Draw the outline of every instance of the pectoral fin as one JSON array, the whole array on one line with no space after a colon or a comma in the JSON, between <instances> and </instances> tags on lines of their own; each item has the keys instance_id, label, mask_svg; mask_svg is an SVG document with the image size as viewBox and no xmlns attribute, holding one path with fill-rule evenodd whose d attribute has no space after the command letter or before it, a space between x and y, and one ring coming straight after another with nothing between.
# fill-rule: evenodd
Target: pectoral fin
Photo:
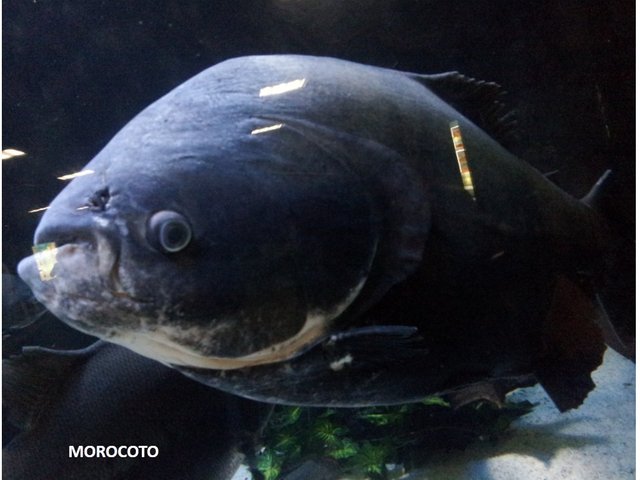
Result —
<instances>
[{"instance_id":1,"label":"pectoral fin","mask_svg":"<svg viewBox=\"0 0 640 480\"><path fill-rule=\"evenodd\" d=\"M371 326L352 329L331 335L315 343L290 360L277 364L261 365L244 369L222 371L176 367L186 375L202 383L251 399L273 403L313 406L332 406L349 407L396 404L420 400L437 389L443 380L438 372L425 366L429 360L429 352L424 341L413 327L393 326Z\"/></svg>"}]
</instances>

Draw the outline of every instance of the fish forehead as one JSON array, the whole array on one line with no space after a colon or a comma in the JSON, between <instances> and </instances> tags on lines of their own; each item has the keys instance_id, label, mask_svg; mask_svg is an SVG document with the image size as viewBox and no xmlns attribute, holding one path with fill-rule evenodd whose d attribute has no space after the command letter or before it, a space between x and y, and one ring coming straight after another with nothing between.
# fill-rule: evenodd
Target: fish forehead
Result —
<instances>
[{"instance_id":1,"label":"fish forehead","mask_svg":"<svg viewBox=\"0 0 640 480\"><path fill-rule=\"evenodd\" d=\"M381 102L369 102L370 99L392 95L404 82L404 96L411 89L424 96L426 90L397 72L334 59L302 56L275 56L239 57L211 67L176 88L144 110L125 126L85 168L96 174L74 179L60 197L59 204L72 199L76 205L100 188L116 189L132 205L134 193L138 203L143 196L147 201L143 208L154 208L156 203L170 202L176 191L217 182L223 186L230 176L251 176L251 169L259 170L260 166L246 164L258 158L268 164L271 155L279 163L297 164L314 157L304 165L307 173L319 170L322 152L310 155L311 148L304 132L297 136L286 133L287 127L294 127L300 119L307 120L311 130L315 125L328 127L323 134L326 138L337 132L350 132L366 138L374 138L382 144L405 144L397 138L378 138L380 133L393 134L394 129L386 128ZM259 96L261 89L295 77L308 82L300 90L264 98ZM276 124L281 118L285 131L269 135L251 135L254 130ZM411 136L413 127L408 117L401 136ZM286 151L273 151L277 143L286 144ZM380 114L362 113L364 105L369 110L381 110ZM402 110L403 105L395 105L396 110ZM166 192L159 199L158 190Z\"/></svg>"},{"instance_id":2,"label":"fish forehead","mask_svg":"<svg viewBox=\"0 0 640 480\"><path fill-rule=\"evenodd\" d=\"M341 133L367 139L400 152L408 147L415 151L415 142L436 143L417 131L424 129L415 102L420 99L421 109L433 102L440 108L449 108L433 94L401 73L335 59L300 56L276 56L239 57L211 67L182 84L145 109L126 125L85 168L96 174L74 179L62 196L77 202L79 197L87 197L97 188L115 188L131 204L148 199L142 208L155 208L154 204L169 201L177 192L217 182L224 186L227 176L249 176L262 173L259 168L285 165L307 174L340 174L326 158L326 152L310 139L308 133L313 132L331 142L331 149L341 149ZM260 97L262 89L292 80L305 80L304 87L284 94ZM283 127L271 133L257 134L253 133L274 126ZM421 171L424 167L424 159L413 162ZM370 155L366 152L358 162L367 163ZM167 193L159 198L157 190Z\"/></svg>"},{"instance_id":3,"label":"fish forehead","mask_svg":"<svg viewBox=\"0 0 640 480\"><path fill-rule=\"evenodd\" d=\"M354 133L389 144L392 136L384 134L392 124L403 123L402 128L390 128L392 135L404 129L404 137L412 134L406 130L418 117L414 116L417 99L421 104L434 103L439 108L448 108L446 104L421 85L399 72L334 59L289 55L242 57L226 61L209 68L188 80L149 106L131 121L111 140L108 155L112 164L125 163L127 159L125 155L117 155L122 151L135 150L138 155L152 154L161 148L165 157L212 156L233 155L235 146L261 127L267 127L287 122L287 118L302 119L328 126L334 130ZM277 95L260 96L263 89L297 80L305 80L301 88ZM386 118L391 110L393 114L391 120ZM256 135L253 139L269 137Z\"/></svg>"}]
</instances>

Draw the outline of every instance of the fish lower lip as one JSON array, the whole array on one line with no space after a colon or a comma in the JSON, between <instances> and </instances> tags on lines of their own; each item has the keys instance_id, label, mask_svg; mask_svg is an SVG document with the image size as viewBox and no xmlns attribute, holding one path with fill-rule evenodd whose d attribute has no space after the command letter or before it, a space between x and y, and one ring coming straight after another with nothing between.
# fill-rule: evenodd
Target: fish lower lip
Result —
<instances>
[{"instance_id":1,"label":"fish lower lip","mask_svg":"<svg viewBox=\"0 0 640 480\"><path fill-rule=\"evenodd\" d=\"M43 281L34 256L32 255L21 260L18 265L17 269L18 275L29 287L38 301L44 303L48 294L52 292L47 283Z\"/></svg>"},{"instance_id":2,"label":"fish lower lip","mask_svg":"<svg viewBox=\"0 0 640 480\"><path fill-rule=\"evenodd\" d=\"M73 254L74 251L79 250L90 251L94 252L97 263L97 270L98 274L104 281L106 287L113 296L118 297L122 297L137 301L142 301L134 297L124 288L120 279L119 269L120 267L120 258L119 251L107 237L100 235L96 235L93 242L82 241L68 242L58 246L58 250Z\"/></svg>"},{"instance_id":3,"label":"fish lower lip","mask_svg":"<svg viewBox=\"0 0 640 480\"><path fill-rule=\"evenodd\" d=\"M19 277L28 285L39 302L47 305L55 298L61 295L70 300L91 300L93 295L88 285L79 290L75 288L69 289L61 286L58 282L61 278L66 278L70 275L81 274L83 270L94 271L96 275L91 282L98 289L103 291L106 289L114 299L121 299L141 305L153 305L152 299L139 297L126 290L120 282L118 273L119 265L119 258L113 263L106 262L106 277L103 272L98 273L95 265L75 265L65 268L62 273L56 274L55 270L51 280L43 280L37 265L34 255L21 259L17 268ZM62 262L74 255L73 251L81 249L80 245L67 244L60 247L64 258ZM102 278L101 282L98 277Z\"/></svg>"},{"instance_id":4,"label":"fish lower lip","mask_svg":"<svg viewBox=\"0 0 640 480\"><path fill-rule=\"evenodd\" d=\"M18 263L17 270L18 275L25 283L30 284L30 280L32 276L31 271L31 261L35 266L35 261L32 256L24 258Z\"/></svg>"}]
</instances>

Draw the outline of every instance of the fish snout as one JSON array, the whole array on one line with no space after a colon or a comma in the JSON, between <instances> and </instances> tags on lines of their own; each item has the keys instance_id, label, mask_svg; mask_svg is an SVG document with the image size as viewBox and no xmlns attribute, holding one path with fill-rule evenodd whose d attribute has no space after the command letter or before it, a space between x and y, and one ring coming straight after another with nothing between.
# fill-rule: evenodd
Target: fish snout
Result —
<instances>
[{"instance_id":1,"label":"fish snout","mask_svg":"<svg viewBox=\"0 0 640 480\"><path fill-rule=\"evenodd\" d=\"M17 270L18 276L28 285L32 288L33 280L39 277L37 266L35 260L33 256L30 256L23 259L18 263Z\"/></svg>"},{"instance_id":2,"label":"fish snout","mask_svg":"<svg viewBox=\"0 0 640 480\"><path fill-rule=\"evenodd\" d=\"M84 213L74 213L60 212L54 209L50 209L44 215L34 235L34 245L53 244L57 247L68 244L88 244L92 246L96 245L95 226L92 215Z\"/></svg>"},{"instance_id":3,"label":"fish snout","mask_svg":"<svg viewBox=\"0 0 640 480\"><path fill-rule=\"evenodd\" d=\"M49 209L43 217L36 231L34 238L34 251L48 247L57 250L59 259L82 252L82 256L93 264L85 267L96 269L98 273L113 290L121 290L118 279L119 247L119 231L113 219L105 215L98 215L89 211L70 211L64 208L56 207Z\"/></svg>"}]
</instances>

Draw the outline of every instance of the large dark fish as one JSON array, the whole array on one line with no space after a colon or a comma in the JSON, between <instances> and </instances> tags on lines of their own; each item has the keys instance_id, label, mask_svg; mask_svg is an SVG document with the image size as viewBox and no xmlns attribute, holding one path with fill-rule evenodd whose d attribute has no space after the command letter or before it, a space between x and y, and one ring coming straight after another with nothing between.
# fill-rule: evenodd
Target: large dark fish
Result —
<instances>
[{"instance_id":1,"label":"large dark fish","mask_svg":"<svg viewBox=\"0 0 640 480\"><path fill-rule=\"evenodd\" d=\"M3 412L6 416L4 424L11 423L18 431L3 449L3 478L15 480L82 479L110 480L157 479L173 480L190 479L231 478L242 457L239 451L242 445L256 435L268 412L266 406L211 389L190 380L171 369L112 344L100 342L83 350L59 351L35 347L26 348L22 354L3 361ZM69 446L77 447L116 446L154 446L159 450L156 457L143 456L140 450L131 452L136 457L90 458L70 457Z\"/></svg>"},{"instance_id":2,"label":"large dark fish","mask_svg":"<svg viewBox=\"0 0 640 480\"><path fill-rule=\"evenodd\" d=\"M593 386L589 373L599 365L604 348L600 331L592 322L603 317L592 286L607 245L607 227L596 209L598 188L584 202L572 198L500 145L490 134L503 139L509 130L509 117L498 99L499 86L451 73L422 76L326 58L284 55L235 58L204 71L151 105L126 125L84 169L94 172L74 179L51 204L35 233L35 244L56 244L56 261L51 278L40 279L33 256L20 262L19 273L49 310L69 325L175 367L204 383L247 397L279 403L353 406L413 401L433 392L453 392L463 401L481 397L498 399L512 387L540 380L561 410L579 405Z\"/></svg>"}]
</instances>

